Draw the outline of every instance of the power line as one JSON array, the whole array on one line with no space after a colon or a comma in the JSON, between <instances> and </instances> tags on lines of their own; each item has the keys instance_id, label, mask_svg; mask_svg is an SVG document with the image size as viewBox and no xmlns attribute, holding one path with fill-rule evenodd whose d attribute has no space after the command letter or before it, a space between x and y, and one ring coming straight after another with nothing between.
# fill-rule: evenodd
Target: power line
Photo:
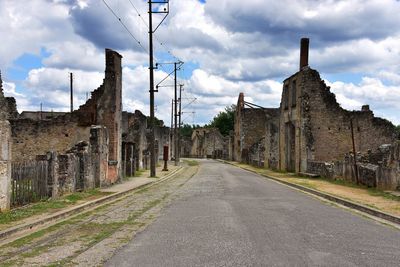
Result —
<instances>
[{"instance_id":1,"label":"power line","mask_svg":"<svg viewBox=\"0 0 400 267\"><path fill-rule=\"evenodd\" d=\"M130 3L135 10L138 15L141 19L148 29L149 29L149 25L147 23L143 18L140 13L131 0L129 0Z\"/></svg>"},{"instance_id":2,"label":"power line","mask_svg":"<svg viewBox=\"0 0 400 267\"><path fill-rule=\"evenodd\" d=\"M154 36L156 40L164 49L170 56L174 58L178 61L182 61L174 55L173 54L169 48L162 42L156 37L158 36ZM133 3L132 0L128 0L131 5L135 10L137 14L140 18L144 24L147 28L148 29L149 29L149 25L148 24L140 13L138 9Z\"/></svg>"},{"instance_id":3,"label":"power line","mask_svg":"<svg viewBox=\"0 0 400 267\"><path fill-rule=\"evenodd\" d=\"M128 28L123 22L122 20L114 11L108 4L105 0L103 0L103 2L109 10L117 19L129 34L139 45L147 54L148 52L148 51L141 43L132 33Z\"/></svg>"}]
</instances>

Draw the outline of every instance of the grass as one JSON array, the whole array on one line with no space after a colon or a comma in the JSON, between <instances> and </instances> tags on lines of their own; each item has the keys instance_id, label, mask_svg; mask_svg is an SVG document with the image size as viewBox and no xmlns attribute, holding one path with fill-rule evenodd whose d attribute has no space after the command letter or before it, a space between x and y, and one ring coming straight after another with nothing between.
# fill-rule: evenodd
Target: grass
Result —
<instances>
[{"instance_id":1,"label":"grass","mask_svg":"<svg viewBox=\"0 0 400 267\"><path fill-rule=\"evenodd\" d=\"M86 200L103 196L110 193L102 192L96 189L93 189L82 192L78 192L67 195L62 197L58 199L51 199L44 201L37 202L24 207L17 208L6 212L0 213L0 225L5 225L13 223L35 215L38 215L49 212L55 212L66 207L76 204L79 201Z\"/></svg>"},{"instance_id":2,"label":"grass","mask_svg":"<svg viewBox=\"0 0 400 267\"><path fill-rule=\"evenodd\" d=\"M190 166L198 166L199 164L199 162L195 160L184 160L184 162L185 162Z\"/></svg>"},{"instance_id":3,"label":"grass","mask_svg":"<svg viewBox=\"0 0 400 267\"><path fill-rule=\"evenodd\" d=\"M137 170L136 169L134 177L139 177L143 175L146 171L147 170L141 169Z\"/></svg>"}]
</instances>

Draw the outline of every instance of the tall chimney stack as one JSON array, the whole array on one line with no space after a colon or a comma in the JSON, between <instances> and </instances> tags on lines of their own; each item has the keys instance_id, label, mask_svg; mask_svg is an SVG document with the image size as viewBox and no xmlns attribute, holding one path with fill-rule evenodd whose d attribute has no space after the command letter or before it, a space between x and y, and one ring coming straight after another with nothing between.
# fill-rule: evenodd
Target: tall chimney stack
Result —
<instances>
[{"instance_id":1,"label":"tall chimney stack","mask_svg":"<svg viewBox=\"0 0 400 267\"><path fill-rule=\"evenodd\" d=\"M308 66L309 46L309 38L302 38L301 40L300 57L300 71L303 68Z\"/></svg>"}]
</instances>

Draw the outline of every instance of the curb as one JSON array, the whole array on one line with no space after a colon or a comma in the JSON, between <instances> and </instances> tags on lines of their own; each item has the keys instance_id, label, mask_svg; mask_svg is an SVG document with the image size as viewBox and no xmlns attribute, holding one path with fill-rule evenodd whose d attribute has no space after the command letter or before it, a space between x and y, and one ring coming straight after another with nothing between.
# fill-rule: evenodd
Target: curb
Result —
<instances>
[{"instance_id":1,"label":"curb","mask_svg":"<svg viewBox=\"0 0 400 267\"><path fill-rule=\"evenodd\" d=\"M363 205L338 197L319 191L285 181L266 175L260 174L252 170L251 170L237 166L229 161L225 161L219 160L219 161L236 167L262 176L277 182L297 189L317 196L328 200L342 205L346 207L354 209L367 214L371 215L398 225L400 225L400 217L383 212Z\"/></svg>"},{"instance_id":2,"label":"curb","mask_svg":"<svg viewBox=\"0 0 400 267\"><path fill-rule=\"evenodd\" d=\"M66 218L78 214L91 208L100 206L109 202L115 200L128 194L141 189L147 186L150 187L158 184L170 178L179 172L184 168L180 167L158 180L154 181L150 181L142 185L109 195L71 208L67 210L62 211L53 214L49 216L29 223L23 224L1 231L0 232L0 242L5 240L6 238L23 231L29 230L33 228L53 221L65 219Z\"/></svg>"}]
</instances>

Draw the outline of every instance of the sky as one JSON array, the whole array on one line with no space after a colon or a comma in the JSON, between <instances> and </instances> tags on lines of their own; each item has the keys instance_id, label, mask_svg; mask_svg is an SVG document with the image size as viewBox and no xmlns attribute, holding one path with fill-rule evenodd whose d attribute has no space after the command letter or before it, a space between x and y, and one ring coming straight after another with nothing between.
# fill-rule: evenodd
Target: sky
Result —
<instances>
[{"instance_id":1,"label":"sky","mask_svg":"<svg viewBox=\"0 0 400 267\"><path fill-rule=\"evenodd\" d=\"M226 107L236 103L239 92L244 92L246 101L265 107L279 107L283 80L298 71L300 37L310 37L310 50L309 63L311 68L318 70L342 107L351 110L360 110L362 105L369 104L375 115L389 120L400 126L400 15L400 2L396 0L279 0L170 0L168 16L155 33L154 49L155 53L155 63L168 63L180 60L186 63L178 73L178 84L184 84L182 100L184 123L205 124ZM104 49L108 48L118 51L123 57L123 109L127 111L141 110L145 114L149 114L148 25L147 0L0 0L0 67L5 95L16 97L19 112L26 110L39 110L41 102L44 110L69 111L69 72L74 73L74 109L85 102L90 92L100 86L104 77ZM156 94L156 116L169 125L171 113L171 100L174 96L173 79L167 78ZM155 72L156 84L170 73L172 65L160 65ZM162 15L154 15L155 26L162 19Z\"/></svg>"}]
</instances>

